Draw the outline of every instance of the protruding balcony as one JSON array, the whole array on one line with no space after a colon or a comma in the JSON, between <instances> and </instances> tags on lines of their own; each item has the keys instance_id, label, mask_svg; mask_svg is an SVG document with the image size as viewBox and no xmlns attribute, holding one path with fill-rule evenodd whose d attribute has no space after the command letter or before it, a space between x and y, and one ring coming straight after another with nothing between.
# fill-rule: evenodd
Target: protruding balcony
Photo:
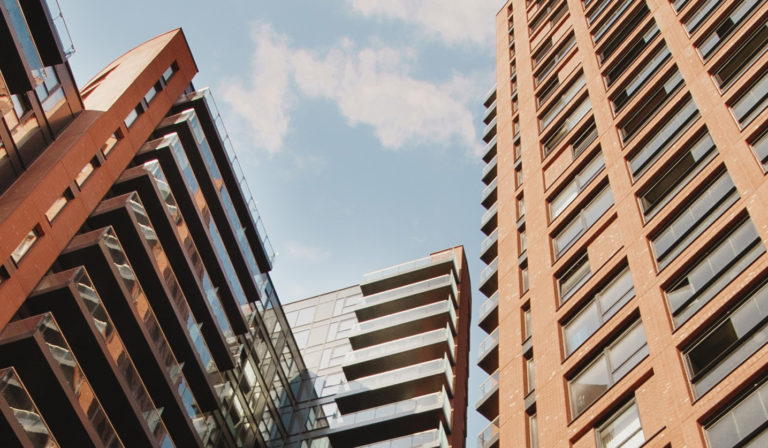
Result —
<instances>
[{"instance_id":1,"label":"protruding balcony","mask_svg":"<svg viewBox=\"0 0 768 448\"><path fill-rule=\"evenodd\" d=\"M404 367L428 360L441 358L445 356L453 363L455 359L455 346L453 340L453 334L447 326L446 328L431 331L395 340L385 343L350 352L346 356L343 366L344 375L348 381Z\"/></svg>"},{"instance_id":2,"label":"protruding balcony","mask_svg":"<svg viewBox=\"0 0 768 448\"><path fill-rule=\"evenodd\" d=\"M482 160L487 163L497 155L497 137L495 136L491 141L487 143L483 151Z\"/></svg>"},{"instance_id":3,"label":"protruding balcony","mask_svg":"<svg viewBox=\"0 0 768 448\"><path fill-rule=\"evenodd\" d=\"M457 288L455 278L453 274L444 275L364 297L355 310L358 321L363 321L380 317L450 298L454 305L457 303Z\"/></svg>"},{"instance_id":4,"label":"protruding balcony","mask_svg":"<svg viewBox=\"0 0 768 448\"><path fill-rule=\"evenodd\" d=\"M497 370L481 384L479 389L480 397L476 405L476 410L489 420L493 420L497 418L499 414L499 371Z\"/></svg>"},{"instance_id":5,"label":"protruding balcony","mask_svg":"<svg viewBox=\"0 0 768 448\"><path fill-rule=\"evenodd\" d=\"M450 273L454 275L457 281L459 268L458 261L453 250L448 250L425 257L365 274L360 285L363 295L367 296Z\"/></svg>"},{"instance_id":6,"label":"protruding balcony","mask_svg":"<svg viewBox=\"0 0 768 448\"><path fill-rule=\"evenodd\" d=\"M483 132L483 140L487 143L491 141L495 137L497 133L497 119L495 116L490 123L486 127Z\"/></svg>"},{"instance_id":7,"label":"protruding balcony","mask_svg":"<svg viewBox=\"0 0 768 448\"><path fill-rule=\"evenodd\" d=\"M498 229L494 229L492 233L482 241L480 249L480 258L484 263L488 264L498 257Z\"/></svg>"},{"instance_id":8,"label":"protruding balcony","mask_svg":"<svg viewBox=\"0 0 768 448\"><path fill-rule=\"evenodd\" d=\"M497 416L493 421L488 424L480 433L478 436L477 448L499 448L499 435L500 431L499 426L499 419Z\"/></svg>"},{"instance_id":9,"label":"protruding balcony","mask_svg":"<svg viewBox=\"0 0 768 448\"><path fill-rule=\"evenodd\" d=\"M497 174L497 163L498 157L494 156L484 167L482 171L482 179L483 183L487 185L496 178Z\"/></svg>"},{"instance_id":10,"label":"protruding balcony","mask_svg":"<svg viewBox=\"0 0 768 448\"><path fill-rule=\"evenodd\" d=\"M483 101L484 105L487 109L491 104L496 101L497 93L497 87L494 83L494 85L486 94Z\"/></svg>"},{"instance_id":11,"label":"protruding balcony","mask_svg":"<svg viewBox=\"0 0 768 448\"><path fill-rule=\"evenodd\" d=\"M387 440L385 441L367 444L357 448L400 448L404 447L417 448L449 448L450 446L443 428L442 422L440 422L438 429L434 429Z\"/></svg>"},{"instance_id":12,"label":"protruding balcony","mask_svg":"<svg viewBox=\"0 0 768 448\"><path fill-rule=\"evenodd\" d=\"M481 342L478 349L478 365L489 374L498 369L499 365L498 347L499 341L498 328L497 328Z\"/></svg>"},{"instance_id":13,"label":"protruding balcony","mask_svg":"<svg viewBox=\"0 0 768 448\"><path fill-rule=\"evenodd\" d=\"M483 121L486 125L489 124L492 119L496 118L497 108L497 104L495 100L487 109L484 117Z\"/></svg>"},{"instance_id":14,"label":"protruding balcony","mask_svg":"<svg viewBox=\"0 0 768 448\"><path fill-rule=\"evenodd\" d=\"M454 306L450 298L442 301L388 315L378 318L356 323L353 327L349 340L353 349L357 350L366 347L386 342L403 337L417 334L436 329L443 328L447 325L456 333L457 318Z\"/></svg>"},{"instance_id":15,"label":"protruding balcony","mask_svg":"<svg viewBox=\"0 0 768 448\"><path fill-rule=\"evenodd\" d=\"M446 357L362 378L342 384L335 400L339 410L344 414L399 401L430 393L443 388L453 395L453 375L450 361Z\"/></svg>"},{"instance_id":16,"label":"protruding balcony","mask_svg":"<svg viewBox=\"0 0 768 448\"><path fill-rule=\"evenodd\" d=\"M498 290L498 257L482 270L480 276L480 282L479 290L489 298L494 292Z\"/></svg>"},{"instance_id":17,"label":"protruding balcony","mask_svg":"<svg viewBox=\"0 0 768 448\"><path fill-rule=\"evenodd\" d=\"M481 230L485 235L489 235L497 228L498 224L498 201L489 209L484 212L481 219Z\"/></svg>"},{"instance_id":18,"label":"protruding balcony","mask_svg":"<svg viewBox=\"0 0 768 448\"><path fill-rule=\"evenodd\" d=\"M440 426L450 429L451 419L451 404L448 395L444 389L438 392L426 394L416 397L357 412L340 415L329 421L330 428L326 430L333 446L358 446L362 444L370 444L428 430Z\"/></svg>"},{"instance_id":19,"label":"protruding balcony","mask_svg":"<svg viewBox=\"0 0 768 448\"><path fill-rule=\"evenodd\" d=\"M56 442L40 412L32 400L27 390L13 368L11 367L0 370L0 415L0 434L5 434L0 440L7 444L18 444L14 446L55 448L59 446Z\"/></svg>"},{"instance_id":20,"label":"protruding balcony","mask_svg":"<svg viewBox=\"0 0 768 448\"><path fill-rule=\"evenodd\" d=\"M481 195L481 204L487 209L497 202L497 190L497 179L494 179L491 183L484 188Z\"/></svg>"},{"instance_id":21,"label":"protruding balcony","mask_svg":"<svg viewBox=\"0 0 768 448\"><path fill-rule=\"evenodd\" d=\"M498 290L491 297L487 299L481 304L479 309L478 324L486 333L491 333L494 329L498 327Z\"/></svg>"}]
</instances>

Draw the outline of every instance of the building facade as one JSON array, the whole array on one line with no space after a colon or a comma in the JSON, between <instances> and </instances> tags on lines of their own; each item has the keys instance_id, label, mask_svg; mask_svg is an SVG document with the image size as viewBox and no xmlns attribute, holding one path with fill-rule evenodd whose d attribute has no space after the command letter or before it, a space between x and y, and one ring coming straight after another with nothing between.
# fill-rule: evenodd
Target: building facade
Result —
<instances>
[{"instance_id":1,"label":"building facade","mask_svg":"<svg viewBox=\"0 0 768 448\"><path fill-rule=\"evenodd\" d=\"M765 446L768 441L768 348L765 344L768 318L768 178L768 3L758 0L512 0L503 5L496 18L496 85L486 97L484 169L482 259L488 264L480 278L480 290L489 298L481 305L480 326L490 335L481 344L478 363L491 376L482 384L477 410L491 421L477 439L480 447L702 447Z\"/></svg>"},{"instance_id":2,"label":"building facade","mask_svg":"<svg viewBox=\"0 0 768 448\"><path fill-rule=\"evenodd\" d=\"M351 447L462 447L466 438L466 425L469 323L471 310L471 291L467 266L462 247L458 247L364 275L362 284L287 304L285 310L310 375L314 380L318 403L322 408L329 427L314 432L328 437L332 446Z\"/></svg>"},{"instance_id":3,"label":"building facade","mask_svg":"<svg viewBox=\"0 0 768 448\"><path fill-rule=\"evenodd\" d=\"M191 81L197 69L181 29L155 37L122 55L78 91L66 58L70 52L60 14L44 0L5 0L0 3L0 109L0 301L0 445L12 447L186 447L319 446L301 434L325 425L321 407L306 403L316 395L270 279L274 253L209 89L195 89Z\"/></svg>"}]
</instances>

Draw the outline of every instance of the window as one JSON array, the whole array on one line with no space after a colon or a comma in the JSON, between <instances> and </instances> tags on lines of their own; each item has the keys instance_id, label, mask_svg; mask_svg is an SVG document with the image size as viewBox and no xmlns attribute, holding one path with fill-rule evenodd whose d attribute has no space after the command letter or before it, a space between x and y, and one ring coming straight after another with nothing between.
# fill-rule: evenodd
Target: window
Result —
<instances>
[{"instance_id":1,"label":"window","mask_svg":"<svg viewBox=\"0 0 768 448\"><path fill-rule=\"evenodd\" d=\"M664 288L665 293L675 326L679 327L714 297L721 290L742 272L765 251L760 239L753 225L749 219L745 219L728 235L712 245L710 250L700 257L700 261Z\"/></svg>"},{"instance_id":2,"label":"window","mask_svg":"<svg viewBox=\"0 0 768 448\"><path fill-rule=\"evenodd\" d=\"M608 31L612 29L616 22L620 17L633 4L634 0L622 0L619 4L602 23L595 28L592 34L594 43L598 43L603 38ZM642 17L648 14L647 8L643 8ZM633 25L627 23L626 25L622 25L622 30ZM632 22L639 20L634 17L629 20ZM622 32L625 37L627 35Z\"/></svg>"},{"instance_id":3,"label":"window","mask_svg":"<svg viewBox=\"0 0 768 448\"><path fill-rule=\"evenodd\" d=\"M519 254L521 255L527 251L527 242L526 233L524 229L523 230L519 232Z\"/></svg>"},{"instance_id":4,"label":"window","mask_svg":"<svg viewBox=\"0 0 768 448\"><path fill-rule=\"evenodd\" d=\"M613 196L609 186L605 186L598 194L571 219L570 223L557 233L553 238L553 246L556 259L558 258L580 238L613 204Z\"/></svg>"},{"instance_id":5,"label":"window","mask_svg":"<svg viewBox=\"0 0 768 448\"><path fill-rule=\"evenodd\" d=\"M167 84L172 77L178 70L178 64L174 61L169 67L163 74L162 77L163 81Z\"/></svg>"},{"instance_id":6,"label":"window","mask_svg":"<svg viewBox=\"0 0 768 448\"><path fill-rule=\"evenodd\" d=\"M635 295L631 274L628 268L624 268L620 273L616 275L611 281L594 294L593 298L572 318L563 327L566 355L569 356L614 315Z\"/></svg>"},{"instance_id":7,"label":"window","mask_svg":"<svg viewBox=\"0 0 768 448\"><path fill-rule=\"evenodd\" d=\"M157 83L151 87L147 92L144 97L144 101L148 104L150 104L157 94L162 88L159 83Z\"/></svg>"},{"instance_id":8,"label":"window","mask_svg":"<svg viewBox=\"0 0 768 448\"><path fill-rule=\"evenodd\" d=\"M650 119L654 117L656 112L664 106L679 89L680 87L684 85L682 77L676 69L673 74L661 85L654 88L645 95L647 99L632 111L628 113L627 117L620 126L620 133L624 144L631 140L642 128Z\"/></svg>"},{"instance_id":9,"label":"window","mask_svg":"<svg viewBox=\"0 0 768 448\"><path fill-rule=\"evenodd\" d=\"M524 341L531 337L531 314L530 307L523 309L523 331Z\"/></svg>"},{"instance_id":10,"label":"window","mask_svg":"<svg viewBox=\"0 0 768 448\"><path fill-rule=\"evenodd\" d=\"M124 120L124 123L127 128L130 128L144 111L144 106L141 104L139 104L128 114Z\"/></svg>"},{"instance_id":11,"label":"window","mask_svg":"<svg viewBox=\"0 0 768 448\"><path fill-rule=\"evenodd\" d=\"M651 183L649 188L644 191L639 198L646 221L651 218L667 203L716 156L717 150L709 134L705 132L698 140L691 144L672 162L658 173L656 180Z\"/></svg>"},{"instance_id":12,"label":"window","mask_svg":"<svg viewBox=\"0 0 768 448\"><path fill-rule=\"evenodd\" d=\"M684 103L674 109L672 116L662 121L659 128L651 132L651 137L640 145L640 150L629 158L630 170L634 180L637 180L652 164L655 161L664 154L695 121L699 115L698 109L692 99L687 98Z\"/></svg>"},{"instance_id":13,"label":"window","mask_svg":"<svg viewBox=\"0 0 768 448\"><path fill-rule=\"evenodd\" d=\"M659 270L664 269L670 263L703 232L733 204L738 200L739 196L733 183L726 171L720 177L704 187L700 194L687 204L661 232L652 237L651 241Z\"/></svg>"},{"instance_id":14,"label":"window","mask_svg":"<svg viewBox=\"0 0 768 448\"><path fill-rule=\"evenodd\" d=\"M537 67L552 48L553 44L552 43L552 39L553 38L549 37L540 45L533 55L533 64L534 68Z\"/></svg>"},{"instance_id":15,"label":"window","mask_svg":"<svg viewBox=\"0 0 768 448\"><path fill-rule=\"evenodd\" d=\"M619 32L617 32L607 41L598 54L600 63L604 62L624 43L627 36L633 33L634 31L649 13L648 9L644 2L643 2L641 7L629 17L621 24Z\"/></svg>"},{"instance_id":16,"label":"window","mask_svg":"<svg viewBox=\"0 0 768 448\"><path fill-rule=\"evenodd\" d=\"M585 251L573 261L563 273L557 276L557 279L561 304L565 303L592 275L587 254Z\"/></svg>"},{"instance_id":17,"label":"window","mask_svg":"<svg viewBox=\"0 0 768 448\"><path fill-rule=\"evenodd\" d=\"M581 101L576 108L572 110L569 114L546 138L544 145L545 154L547 154L553 150L565 137L591 110L591 103L589 97L585 96Z\"/></svg>"},{"instance_id":18,"label":"window","mask_svg":"<svg viewBox=\"0 0 768 448\"><path fill-rule=\"evenodd\" d=\"M736 101L729 105L735 117L743 128L750 124L768 105L768 71L763 76L751 84L747 91L742 94Z\"/></svg>"},{"instance_id":19,"label":"window","mask_svg":"<svg viewBox=\"0 0 768 448\"><path fill-rule=\"evenodd\" d=\"M746 300L736 306L721 320L706 331L700 338L684 351L685 357L695 396L700 397L710 390L759 349L768 342L768 283L750 293Z\"/></svg>"},{"instance_id":20,"label":"window","mask_svg":"<svg viewBox=\"0 0 768 448\"><path fill-rule=\"evenodd\" d=\"M581 73L566 90L560 93L554 102L544 114L540 117L539 122L541 130L545 129L552 121L574 98L582 89L585 85L585 79L583 73Z\"/></svg>"},{"instance_id":21,"label":"window","mask_svg":"<svg viewBox=\"0 0 768 448\"><path fill-rule=\"evenodd\" d=\"M659 32L658 28L654 22L644 33L636 38L633 43L629 44L625 50L621 53L616 61L607 72L605 76L607 88L618 80L627 68L642 54Z\"/></svg>"},{"instance_id":22,"label":"window","mask_svg":"<svg viewBox=\"0 0 768 448\"><path fill-rule=\"evenodd\" d=\"M596 430L597 444L598 448L639 448L644 444L645 440L642 429L638 408L636 402L632 401L623 407Z\"/></svg>"},{"instance_id":23,"label":"window","mask_svg":"<svg viewBox=\"0 0 768 448\"><path fill-rule=\"evenodd\" d=\"M592 25L596 18L611 4L611 0L602 0L587 16L588 25ZM586 10L590 2L591 1L586 1L584 6Z\"/></svg>"},{"instance_id":24,"label":"window","mask_svg":"<svg viewBox=\"0 0 768 448\"><path fill-rule=\"evenodd\" d=\"M705 424L705 431L710 446L720 448L728 448L743 447L756 448L768 445L768 395L768 382L764 382L759 386L741 397L728 409L726 413L722 414L711 423Z\"/></svg>"},{"instance_id":25,"label":"window","mask_svg":"<svg viewBox=\"0 0 768 448\"><path fill-rule=\"evenodd\" d=\"M572 419L579 415L644 359L648 354L648 349L642 323L638 321L622 333L587 366L574 376L569 382L569 388L571 403Z\"/></svg>"},{"instance_id":26,"label":"window","mask_svg":"<svg viewBox=\"0 0 768 448\"><path fill-rule=\"evenodd\" d=\"M583 167L574 175L573 179L564 186L553 198L549 200L550 222L555 220L576 198L580 192L584 190L589 183L604 169L605 165L604 159L599 149L596 155Z\"/></svg>"},{"instance_id":27,"label":"window","mask_svg":"<svg viewBox=\"0 0 768 448\"><path fill-rule=\"evenodd\" d=\"M574 159L578 158L589 145L597 139L597 130L594 121L591 117L584 127L574 138L571 143L572 150Z\"/></svg>"},{"instance_id":28,"label":"window","mask_svg":"<svg viewBox=\"0 0 768 448\"><path fill-rule=\"evenodd\" d=\"M533 358L525 358L526 370L526 394L529 394L535 390L535 371Z\"/></svg>"},{"instance_id":29,"label":"window","mask_svg":"<svg viewBox=\"0 0 768 448\"><path fill-rule=\"evenodd\" d=\"M522 294L525 294L529 289L529 276L527 264L521 268L521 278Z\"/></svg>"},{"instance_id":30,"label":"window","mask_svg":"<svg viewBox=\"0 0 768 448\"><path fill-rule=\"evenodd\" d=\"M11 257L14 263L18 265L34 244L37 240L41 234L40 230L36 227L27 233L11 254Z\"/></svg>"},{"instance_id":31,"label":"window","mask_svg":"<svg viewBox=\"0 0 768 448\"><path fill-rule=\"evenodd\" d=\"M713 75L721 90L725 90L737 80L739 75L748 69L753 62L763 54L768 44L768 21L759 26L756 30L749 34L747 40L740 44L736 49L731 51L729 57L715 69Z\"/></svg>"},{"instance_id":32,"label":"window","mask_svg":"<svg viewBox=\"0 0 768 448\"><path fill-rule=\"evenodd\" d=\"M705 60L709 58L728 38L732 34L751 16L751 12L766 0L741 0L733 9L728 16L719 23L698 45L699 51Z\"/></svg>"},{"instance_id":33,"label":"window","mask_svg":"<svg viewBox=\"0 0 768 448\"><path fill-rule=\"evenodd\" d=\"M683 21L686 29L689 34L693 34L698 28L723 2L723 0L706 0L690 14Z\"/></svg>"},{"instance_id":34,"label":"window","mask_svg":"<svg viewBox=\"0 0 768 448\"><path fill-rule=\"evenodd\" d=\"M612 95L611 100L613 105L614 115L618 114L623 108L632 98L659 70L669 58L670 54L669 50L666 45L662 45L656 52L652 58L630 79L622 90Z\"/></svg>"},{"instance_id":35,"label":"window","mask_svg":"<svg viewBox=\"0 0 768 448\"><path fill-rule=\"evenodd\" d=\"M538 448L538 432L537 417L535 413L528 416L529 435L529 448Z\"/></svg>"},{"instance_id":36,"label":"window","mask_svg":"<svg viewBox=\"0 0 768 448\"><path fill-rule=\"evenodd\" d=\"M75 177L75 181L78 187L82 187L98 165L98 160L95 158L90 161L91 162L86 163L80 171Z\"/></svg>"},{"instance_id":37,"label":"window","mask_svg":"<svg viewBox=\"0 0 768 448\"><path fill-rule=\"evenodd\" d=\"M537 104L540 107L560 85L559 77L553 77L550 81L545 84L536 94Z\"/></svg>"},{"instance_id":38,"label":"window","mask_svg":"<svg viewBox=\"0 0 768 448\"><path fill-rule=\"evenodd\" d=\"M755 139L751 142L751 146L760 163L762 164L764 171L768 171L768 131L762 134Z\"/></svg>"},{"instance_id":39,"label":"window","mask_svg":"<svg viewBox=\"0 0 768 448\"><path fill-rule=\"evenodd\" d=\"M557 50L538 71L535 75L535 87L542 83L559 62L561 62L575 45L575 38L572 32L564 39L564 43L559 46Z\"/></svg>"},{"instance_id":40,"label":"window","mask_svg":"<svg viewBox=\"0 0 768 448\"><path fill-rule=\"evenodd\" d=\"M525 197L521 196L517 198L517 215L518 219L523 218L525 215L525 209L524 198Z\"/></svg>"},{"instance_id":41,"label":"window","mask_svg":"<svg viewBox=\"0 0 768 448\"><path fill-rule=\"evenodd\" d=\"M45 78L43 82L35 87L35 92L47 115L59 106L65 101L65 95L57 75L53 67L44 67Z\"/></svg>"},{"instance_id":42,"label":"window","mask_svg":"<svg viewBox=\"0 0 768 448\"><path fill-rule=\"evenodd\" d=\"M51 224L65 206L69 200L73 198L71 191L67 188L62 195L53 202L50 207L45 211L45 216Z\"/></svg>"},{"instance_id":43,"label":"window","mask_svg":"<svg viewBox=\"0 0 768 448\"><path fill-rule=\"evenodd\" d=\"M677 13L679 13L683 7L687 4L689 0L674 0L673 2L672 0L673 7Z\"/></svg>"},{"instance_id":44,"label":"window","mask_svg":"<svg viewBox=\"0 0 768 448\"><path fill-rule=\"evenodd\" d=\"M119 141L123 138L122 130L118 129L109 136L103 145L102 144L101 151L102 155L106 158L111 151L117 143Z\"/></svg>"}]
</instances>

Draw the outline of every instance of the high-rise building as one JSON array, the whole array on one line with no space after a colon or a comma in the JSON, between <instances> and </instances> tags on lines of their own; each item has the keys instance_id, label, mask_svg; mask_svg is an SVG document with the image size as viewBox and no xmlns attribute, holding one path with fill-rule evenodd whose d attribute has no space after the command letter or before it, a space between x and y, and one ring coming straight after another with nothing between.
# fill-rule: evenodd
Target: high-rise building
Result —
<instances>
[{"instance_id":1,"label":"high-rise building","mask_svg":"<svg viewBox=\"0 0 768 448\"><path fill-rule=\"evenodd\" d=\"M361 284L284 305L287 319L292 328L310 376L314 379L318 399L313 403L322 407L329 426L312 433L328 437L333 447L361 446L372 448L404 447L441 448L465 446L466 426L469 325L471 309L471 291L467 263L461 246L419 259L367 274Z\"/></svg>"},{"instance_id":2,"label":"high-rise building","mask_svg":"<svg viewBox=\"0 0 768 448\"><path fill-rule=\"evenodd\" d=\"M479 436L480 447L702 447L767 446L768 442L768 282L768 111L768 2L757 0L512 0L503 5L496 18L496 85L485 99L484 204L482 258L487 264L478 287L489 299L481 306L480 325L489 335L481 344L478 363L490 376L483 384L477 408L491 422Z\"/></svg>"},{"instance_id":3,"label":"high-rise building","mask_svg":"<svg viewBox=\"0 0 768 448\"><path fill-rule=\"evenodd\" d=\"M316 395L270 279L274 254L210 91L191 85L197 69L181 29L162 34L120 56L78 91L66 58L70 52L60 11L50 11L56 0L3 0L0 4L0 110L0 425L1 447L185 447L319 446L304 434L324 423L321 407L306 403Z\"/></svg>"}]
</instances>

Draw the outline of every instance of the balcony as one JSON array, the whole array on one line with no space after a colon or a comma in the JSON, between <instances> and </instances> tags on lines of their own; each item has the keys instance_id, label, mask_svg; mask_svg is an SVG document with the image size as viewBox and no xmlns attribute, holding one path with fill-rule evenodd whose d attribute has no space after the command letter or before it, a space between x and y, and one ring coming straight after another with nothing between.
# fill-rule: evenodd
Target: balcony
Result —
<instances>
[{"instance_id":1,"label":"balcony","mask_svg":"<svg viewBox=\"0 0 768 448\"><path fill-rule=\"evenodd\" d=\"M479 308L478 325L487 333L491 333L494 329L498 327L498 291L482 303Z\"/></svg>"},{"instance_id":2,"label":"balcony","mask_svg":"<svg viewBox=\"0 0 768 448\"><path fill-rule=\"evenodd\" d=\"M15 441L19 446L40 447L56 447L57 445L45 421L13 367L0 370L0 409L10 409L9 413L3 412L8 420L9 426L17 426L22 431L14 431ZM16 425L12 424L10 420L11 414ZM6 427L2 424L4 431Z\"/></svg>"},{"instance_id":3,"label":"balcony","mask_svg":"<svg viewBox=\"0 0 768 448\"><path fill-rule=\"evenodd\" d=\"M477 364L489 374L497 370L499 365L498 346L499 341L498 328L496 328L493 332L486 337L480 344L478 348L478 359Z\"/></svg>"},{"instance_id":4,"label":"balcony","mask_svg":"<svg viewBox=\"0 0 768 448\"><path fill-rule=\"evenodd\" d=\"M458 292L455 277L451 273L386 291L364 297L355 310L358 321L364 321L392 314L450 298L453 304L457 305Z\"/></svg>"},{"instance_id":5,"label":"balcony","mask_svg":"<svg viewBox=\"0 0 768 448\"><path fill-rule=\"evenodd\" d=\"M400 448L404 447L417 448L450 448L450 446L441 421L438 429L434 429L388 440L371 444L364 445L357 448Z\"/></svg>"},{"instance_id":6,"label":"balcony","mask_svg":"<svg viewBox=\"0 0 768 448\"><path fill-rule=\"evenodd\" d=\"M489 163L497 154L497 137L494 137L491 141L487 143L483 151L482 161Z\"/></svg>"},{"instance_id":7,"label":"balcony","mask_svg":"<svg viewBox=\"0 0 768 448\"><path fill-rule=\"evenodd\" d=\"M494 83L494 85L486 94L483 101L484 105L487 109L491 104L496 101L497 91L497 87Z\"/></svg>"},{"instance_id":8,"label":"balcony","mask_svg":"<svg viewBox=\"0 0 768 448\"><path fill-rule=\"evenodd\" d=\"M458 282L459 263L453 250L448 250L425 257L365 274L360 286L364 297L377 293L453 272Z\"/></svg>"},{"instance_id":9,"label":"balcony","mask_svg":"<svg viewBox=\"0 0 768 448\"><path fill-rule=\"evenodd\" d=\"M335 399L340 412L344 414L399 401L430 393L443 388L453 395L453 377L450 360L446 357L358 379L341 385L339 392Z\"/></svg>"},{"instance_id":10,"label":"balcony","mask_svg":"<svg viewBox=\"0 0 768 448\"><path fill-rule=\"evenodd\" d=\"M490 123L485 128L483 132L483 141L488 143L496 136L497 132L497 119L495 116Z\"/></svg>"},{"instance_id":11,"label":"balcony","mask_svg":"<svg viewBox=\"0 0 768 448\"><path fill-rule=\"evenodd\" d=\"M483 168L481 177L483 183L487 185L493 180L497 177L497 163L498 157L494 156Z\"/></svg>"},{"instance_id":12,"label":"balcony","mask_svg":"<svg viewBox=\"0 0 768 448\"><path fill-rule=\"evenodd\" d=\"M497 416L493 421L486 426L478 435L478 439L477 448L499 448L499 435L500 431L499 424L499 419Z\"/></svg>"},{"instance_id":13,"label":"balcony","mask_svg":"<svg viewBox=\"0 0 768 448\"><path fill-rule=\"evenodd\" d=\"M340 415L329 421L329 429L322 431L327 433L333 446L358 446L362 444L371 444L438 428L446 428L450 431L451 417L451 405L448 394L444 390L392 403L359 412ZM439 446L426 444L425 447Z\"/></svg>"},{"instance_id":14,"label":"balcony","mask_svg":"<svg viewBox=\"0 0 768 448\"><path fill-rule=\"evenodd\" d=\"M487 209L497 202L497 179L494 179L491 183L484 188L481 195L481 204Z\"/></svg>"},{"instance_id":15,"label":"balcony","mask_svg":"<svg viewBox=\"0 0 768 448\"><path fill-rule=\"evenodd\" d=\"M395 340L385 343L350 352L346 356L342 367L347 381L404 367L428 360L441 358L447 355L452 364L455 360L455 346L453 340L453 334L447 326L446 328L431 331Z\"/></svg>"},{"instance_id":16,"label":"balcony","mask_svg":"<svg viewBox=\"0 0 768 448\"><path fill-rule=\"evenodd\" d=\"M489 124L492 119L496 118L497 108L497 104L495 100L489 107L488 105L483 121L486 125Z\"/></svg>"},{"instance_id":17,"label":"balcony","mask_svg":"<svg viewBox=\"0 0 768 448\"><path fill-rule=\"evenodd\" d=\"M480 248L480 258L484 263L488 264L498 257L498 229L494 229L492 233L482 241Z\"/></svg>"},{"instance_id":18,"label":"balcony","mask_svg":"<svg viewBox=\"0 0 768 448\"><path fill-rule=\"evenodd\" d=\"M479 283L479 290L489 298L494 292L498 290L498 257L481 271Z\"/></svg>"},{"instance_id":19,"label":"balcony","mask_svg":"<svg viewBox=\"0 0 768 448\"><path fill-rule=\"evenodd\" d=\"M454 306L450 300L446 300L403 311L378 318L356 323L353 327L349 339L354 350L425 332L449 326L452 331L456 333L457 318Z\"/></svg>"},{"instance_id":20,"label":"balcony","mask_svg":"<svg viewBox=\"0 0 768 448\"><path fill-rule=\"evenodd\" d=\"M499 372L497 369L493 374L482 383L479 388L480 398L476 405L476 410L489 420L493 420L497 418L499 414Z\"/></svg>"},{"instance_id":21,"label":"balcony","mask_svg":"<svg viewBox=\"0 0 768 448\"><path fill-rule=\"evenodd\" d=\"M498 224L498 201L490 208L483 213L481 220L481 231L486 235L490 235L497 228Z\"/></svg>"}]
</instances>

